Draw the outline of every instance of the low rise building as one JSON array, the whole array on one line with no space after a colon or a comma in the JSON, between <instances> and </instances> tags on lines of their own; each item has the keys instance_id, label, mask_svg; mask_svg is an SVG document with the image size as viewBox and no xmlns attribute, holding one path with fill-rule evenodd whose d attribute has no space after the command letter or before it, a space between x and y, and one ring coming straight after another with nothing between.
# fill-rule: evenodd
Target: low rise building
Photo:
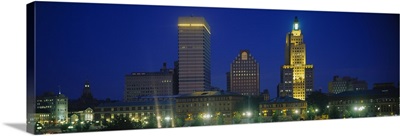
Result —
<instances>
[{"instance_id":1,"label":"low rise building","mask_svg":"<svg viewBox=\"0 0 400 136\"><path fill-rule=\"evenodd\" d=\"M238 110L237 107L244 101L244 96L235 93L218 91L196 91L189 94L182 95L176 98L176 108L177 116L184 118L186 122L190 122L195 118L201 116L201 117L210 118L218 116L222 116L225 124L232 124L233 113Z\"/></svg>"},{"instance_id":2,"label":"low rise building","mask_svg":"<svg viewBox=\"0 0 400 136\"><path fill-rule=\"evenodd\" d=\"M399 115L399 90L364 90L362 91L357 91L345 92L330 96L329 104L329 108L337 108L340 114L340 117L355 117L359 116L363 117L380 116L386 116Z\"/></svg>"},{"instance_id":3,"label":"low rise building","mask_svg":"<svg viewBox=\"0 0 400 136\"><path fill-rule=\"evenodd\" d=\"M303 100L292 98L294 97L285 96L283 97L277 97L273 99L267 100L269 101L264 101L259 104L259 110L264 117L268 116L272 116L275 114L277 114L285 116L291 116L296 114L298 115L303 117L307 110L307 102Z\"/></svg>"},{"instance_id":4,"label":"low rise building","mask_svg":"<svg viewBox=\"0 0 400 136\"><path fill-rule=\"evenodd\" d=\"M93 121L94 117L94 113L92 108L88 107L87 109L80 111L71 112L70 115L70 122L73 124L72 122L84 122L82 121L86 122L89 121L89 122Z\"/></svg>"},{"instance_id":5,"label":"low rise building","mask_svg":"<svg viewBox=\"0 0 400 136\"><path fill-rule=\"evenodd\" d=\"M358 80L357 78L354 78L347 76L342 77L342 78L338 76L334 76L333 79L333 81L329 82L328 87L329 93L336 94L347 91L353 91L366 90L368 89L368 85L366 81L362 80Z\"/></svg>"},{"instance_id":6,"label":"low rise building","mask_svg":"<svg viewBox=\"0 0 400 136\"><path fill-rule=\"evenodd\" d=\"M175 107L174 109L175 102L173 101L147 101L143 102L121 102L107 103L101 104L98 106L94 108L94 120L100 122L105 121L109 122L111 121L117 116L127 117L132 119L133 120L141 120L152 115L156 116L160 118L169 117L173 117L175 113Z\"/></svg>"},{"instance_id":7,"label":"low rise building","mask_svg":"<svg viewBox=\"0 0 400 136\"><path fill-rule=\"evenodd\" d=\"M49 123L54 125L66 123L68 122L68 99L65 95L60 92L56 95L55 96L53 92L48 92L41 95L43 96L38 96L36 100L36 110L33 121L39 121L45 123Z\"/></svg>"},{"instance_id":8,"label":"low rise building","mask_svg":"<svg viewBox=\"0 0 400 136\"><path fill-rule=\"evenodd\" d=\"M177 94L177 88L174 87L174 81L177 81L173 78L177 76L173 72L177 70L167 68L166 63L164 63L162 68L161 68L159 72L132 72L132 73L125 76L125 80L124 101L127 102L134 101L137 97L146 96L159 96L172 95Z\"/></svg>"}]
</instances>

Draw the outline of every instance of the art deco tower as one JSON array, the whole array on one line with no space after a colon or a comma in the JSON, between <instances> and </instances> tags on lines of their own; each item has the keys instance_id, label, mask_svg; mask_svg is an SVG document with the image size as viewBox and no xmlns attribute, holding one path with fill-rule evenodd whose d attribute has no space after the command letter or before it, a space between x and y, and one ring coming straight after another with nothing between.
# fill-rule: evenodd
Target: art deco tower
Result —
<instances>
[{"instance_id":1,"label":"art deco tower","mask_svg":"<svg viewBox=\"0 0 400 136\"><path fill-rule=\"evenodd\" d=\"M211 86L211 47L210 40L211 30L206 20L202 17L179 17L178 22L178 63L179 71L178 69L179 80L178 82L179 94L186 94L191 93L194 91L209 90Z\"/></svg>"},{"instance_id":2,"label":"art deco tower","mask_svg":"<svg viewBox=\"0 0 400 136\"><path fill-rule=\"evenodd\" d=\"M305 100L307 94L311 93L313 89L313 65L306 64L306 46L303 40L303 34L301 33L300 24L297 17L295 17L292 31L286 35L285 56L285 64L281 68L281 81L278 87L278 93L281 97L287 95L296 99Z\"/></svg>"},{"instance_id":3,"label":"art deco tower","mask_svg":"<svg viewBox=\"0 0 400 136\"><path fill-rule=\"evenodd\" d=\"M253 96L257 96L260 94L259 73L259 65L252 55L250 53L248 50L242 50L238 55L233 62L230 67L230 77L229 75L230 82L229 80L230 86L230 91L233 92L243 95Z\"/></svg>"}]
</instances>

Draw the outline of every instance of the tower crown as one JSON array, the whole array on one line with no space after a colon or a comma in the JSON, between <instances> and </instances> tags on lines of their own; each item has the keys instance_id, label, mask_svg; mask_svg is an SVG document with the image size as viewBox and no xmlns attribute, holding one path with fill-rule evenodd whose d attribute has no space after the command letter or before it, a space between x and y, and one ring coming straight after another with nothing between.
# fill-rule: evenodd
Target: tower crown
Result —
<instances>
[{"instance_id":1,"label":"tower crown","mask_svg":"<svg viewBox=\"0 0 400 136\"><path fill-rule=\"evenodd\" d=\"M85 88L89 88L90 86L89 82L87 81L86 81L84 86Z\"/></svg>"},{"instance_id":2,"label":"tower crown","mask_svg":"<svg viewBox=\"0 0 400 136\"><path fill-rule=\"evenodd\" d=\"M294 20L293 26L293 30L299 30L299 22L297 16L296 16Z\"/></svg>"},{"instance_id":3,"label":"tower crown","mask_svg":"<svg viewBox=\"0 0 400 136\"><path fill-rule=\"evenodd\" d=\"M80 97L89 98L93 98L93 97L91 93L89 81L86 81L84 85L83 92L82 96Z\"/></svg>"},{"instance_id":4,"label":"tower crown","mask_svg":"<svg viewBox=\"0 0 400 136\"><path fill-rule=\"evenodd\" d=\"M299 21L296 15L293 23L293 28L291 34L294 36L300 36L301 34L300 26Z\"/></svg>"}]
</instances>

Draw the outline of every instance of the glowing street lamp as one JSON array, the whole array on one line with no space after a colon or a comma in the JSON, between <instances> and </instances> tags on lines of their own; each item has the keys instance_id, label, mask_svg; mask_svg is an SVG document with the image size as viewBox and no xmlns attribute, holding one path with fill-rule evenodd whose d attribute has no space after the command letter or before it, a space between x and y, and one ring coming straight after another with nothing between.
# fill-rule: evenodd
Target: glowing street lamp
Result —
<instances>
[{"instance_id":1,"label":"glowing street lamp","mask_svg":"<svg viewBox=\"0 0 400 136\"><path fill-rule=\"evenodd\" d=\"M246 114L249 118L252 114L252 113L248 111L247 113L246 111Z\"/></svg>"},{"instance_id":2,"label":"glowing street lamp","mask_svg":"<svg viewBox=\"0 0 400 136\"><path fill-rule=\"evenodd\" d=\"M298 114L298 110L295 110L295 113Z\"/></svg>"}]
</instances>

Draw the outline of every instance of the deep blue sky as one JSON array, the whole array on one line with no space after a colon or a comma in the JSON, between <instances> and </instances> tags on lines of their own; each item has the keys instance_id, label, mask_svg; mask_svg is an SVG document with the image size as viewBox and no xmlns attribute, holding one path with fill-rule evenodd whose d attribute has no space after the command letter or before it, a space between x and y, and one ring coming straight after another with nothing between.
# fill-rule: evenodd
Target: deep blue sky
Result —
<instances>
[{"instance_id":1,"label":"deep blue sky","mask_svg":"<svg viewBox=\"0 0 400 136\"><path fill-rule=\"evenodd\" d=\"M168 67L173 68L173 63L177 58L177 26L178 16L204 16L211 28L212 76L212 85L226 90L226 78L225 73L229 71L229 66L241 49L249 49L251 53L260 64L260 90L269 89L272 97L276 97L276 87L280 80L280 66L284 64L284 50L286 33L291 31L294 17L298 15L307 51L307 64L314 64L314 88L327 92L328 82L332 80L334 75L356 77L362 80L367 80L370 89L374 83L383 82L392 82L399 83L399 15L389 14L351 13L269 10L238 9L226 8L203 8L121 5L55 3L47 3L39 2L36 6L36 55L37 93L41 94L45 91L57 91L60 84L62 92L73 99L81 95L85 80L90 80L93 95L99 99L109 98L121 100L123 96L124 84L124 75L134 71L158 71L161 67L163 62L167 62Z\"/></svg>"}]
</instances>

